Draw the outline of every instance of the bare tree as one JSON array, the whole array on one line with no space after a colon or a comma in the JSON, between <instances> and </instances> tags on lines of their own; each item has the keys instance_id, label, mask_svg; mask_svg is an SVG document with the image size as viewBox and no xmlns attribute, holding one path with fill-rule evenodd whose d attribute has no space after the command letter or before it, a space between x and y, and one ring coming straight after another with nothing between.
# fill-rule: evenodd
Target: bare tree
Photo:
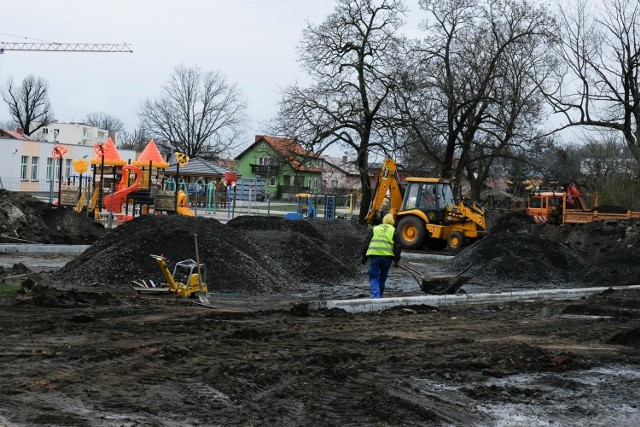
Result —
<instances>
[{"instance_id":1,"label":"bare tree","mask_svg":"<svg viewBox=\"0 0 640 427\"><path fill-rule=\"evenodd\" d=\"M175 149L184 153L193 158L198 157L216 158L239 145L239 140L246 117L245 113L246 103L236 85L229 84L224 76L217 72L202 72L198 67L190 68L178 66L171 75L158 100L145 100L142 104L139 114L142 126L147 133L159 136L168 141Z\"/></svg>"},{"instance_id":2,"label":"bare tree","mask_svg":"<svg viewBox=\"0 0 640 427\"><path fill-rule=\"evenodd\" d=\"M615 130L622 133L627 144L636 159L640 160L639 140L640 136L640 2L636 0L611 0L606 2L582 0L576 0L572 8L564 3L559 12L561 23L560 43L557 52L566 67L553 91L545 91L546 97L556 113L564 118L564 123L559 129L578 126Z\"/></svg>"},{"instance_id":3,"label":"bare tree","mask_svg":"<svg viewBox=\"0 0 640 427\"><path fill-rule=\"evenodd\" d=\"M0 120L0 129L5 129L14 130L15 128L15 123L13 120L9 119L3 119L5 120Z\"/></svg>"},{"instance_id":4,"label":"bare tree","mask_svg":"<svg viewBox=\"0 0 640 427\"><path fill-rule=\"evenodd\" d=\"M519 158L521 150L515 149L529 142L536 134L535 127L541 115L542 98L537 84L553 71L553 62L547 53L552 34L553 21L545 10L524 0L490 1L478 3L474 0L421 0L420 5L429 14L425 26L427 37L421 45L414 48L418 53L399 81L404 89L398 92L397 104L405 116L410 138L419 144L419 151L439 167L441 176L460 180L465 174L471 184L472 196L477 198L496 158L501 156Z\"/></svg>"},{"instance_id":5,"label":"bare tree","mask_svg":"<svg viewBox=\"0 0 640 427\"><path fill-rule=\"evenodd\" d=\"M146 146L151 138L147 136L144 128L138 128L132 132L128 132L124 131L119 135L118 140L118 147L122 149L129 150L133 150L139 152L143 151Z\"/></svg>"},{"instance_id":6,"label":"bare tree","mask_svg":"<svg viewBox=\"0 0 640 427\"><path fill-rule=\"evenodd\" d=\"M618 131L609 129L586 134L586 141L579 150L581 158L581 169L584 174L584 185L587 190L599 193L601 203L612 204L621 204L626 206L637 205L638 200L637 196L640 192L640 187L637 178L639 172L638 163L633 156L628 146Z\"/></svg>"},{"instance_id":7,"label":"bare tree","mask_svg":"<svg viewBox=\"0 0 640 427\"><path fill-rule=\"evenodd\" d=\"M125 128L123 122L117 118L106 113L102 112L89 113L85 118L84 122L89 125L101 129L119 133L124 132Z\"/></svg>"},{"instance_id":8,"label":"bare tree","mask_svg":"<svg viewBox=\"0 0 640 427\"><path fill-rule=\"evenodd\" d=\"M3 99L8 105L13 122L19 127L23 129L25 134L30 135L39 129L48 125L53 118L53 113L48 95L48 83L42 78L30 75L24 78L21 85L14 84L13 79L9 78L7 82L7 87L3 94Z\"/></svg>"},{"instance_id":9,"label":"bare tree","mask_svg":"<svg viewBox=\"0 0 640 427\"><path fill-rule=\"evenodd\" d=\"M335 10L319 25L308 25L304 31L299 50L299 63L314 82L307 88L294 84L284 90L274 128L277 132L295 139L317 154L321 154L326 148L335 144L356 151L356 162L361 178L363 197L359 216L362 221L366 215L371 195L368 164L370 152L377 149L384 151L388 145L382 143L382 130L386 127L387 105L393 85L394 56L399 52L399 40L396 32L402 24L401 17L405 10L402 0L338 0Z\"/></svg>"}]
</instances>

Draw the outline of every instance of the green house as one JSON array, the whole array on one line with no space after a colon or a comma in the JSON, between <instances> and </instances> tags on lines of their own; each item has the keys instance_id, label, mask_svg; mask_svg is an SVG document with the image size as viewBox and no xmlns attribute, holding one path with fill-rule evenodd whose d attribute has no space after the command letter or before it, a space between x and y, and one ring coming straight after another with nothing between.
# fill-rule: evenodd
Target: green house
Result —
<instances>
[{"instance_id":1,"label":"green house","mask_svg":"<svg viewBox=\"0 0 640 427\"><path fill-rule=\"evenodd\" d=\"M255 141L235 158L238 165L238 171L243 178L264 179L267 194L273 199L286 200L293 200L296 193L319 193L322 189L322 160L312 153L307 151L294 140L285 138L262 135L255 135Z\"/></svg>"}]
</instances>

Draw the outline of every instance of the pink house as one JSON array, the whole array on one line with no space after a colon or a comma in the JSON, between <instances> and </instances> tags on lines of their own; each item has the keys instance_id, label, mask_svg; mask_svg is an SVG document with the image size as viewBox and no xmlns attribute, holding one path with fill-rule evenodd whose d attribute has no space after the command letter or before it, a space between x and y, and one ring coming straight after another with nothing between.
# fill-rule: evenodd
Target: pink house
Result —
<instances>
[{"instance_id":1,"label":"pink house","mask_svg":"<svg viewBox=\"0 0 640 427\"><path fill-rule=\"evenodd\" d=\"M361 189L360 176L354 161L348 159L347 156L340 157L322 156L324 166L322 176L324 191L332 193L341 192L349 192Z\"/></svg>"}]
</instances>

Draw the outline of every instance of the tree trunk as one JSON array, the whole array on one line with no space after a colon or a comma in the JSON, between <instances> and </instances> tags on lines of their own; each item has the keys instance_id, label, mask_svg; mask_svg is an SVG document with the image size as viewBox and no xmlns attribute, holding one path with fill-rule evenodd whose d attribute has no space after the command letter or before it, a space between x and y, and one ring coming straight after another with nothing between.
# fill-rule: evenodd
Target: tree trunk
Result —
<instances>
[{"instance_id":1,"label":"tree trunk","mask_svg":"<svg viewBox=\"0 0 640 427\"><path fill-rule=\"evenodd\" d=\"M360 175L360 179L362 190L362 195L359 213L359 223L363 224L368 212L372 197L368 163L368 147L359 149L356 162Z\"/></svg>"}]
</instances>

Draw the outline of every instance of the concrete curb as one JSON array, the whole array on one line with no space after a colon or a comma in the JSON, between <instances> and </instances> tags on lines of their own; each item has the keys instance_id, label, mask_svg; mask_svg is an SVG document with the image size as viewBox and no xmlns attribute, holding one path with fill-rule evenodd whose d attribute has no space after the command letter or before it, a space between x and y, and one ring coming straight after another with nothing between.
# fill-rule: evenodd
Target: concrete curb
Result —
<instances>
[{"instance_id":1,"label":"concrete curb","mask_svg":"<svg viewBox=\"0 0 640 427\"><path fill-rule=\"evenodd\" d=\"M49 244L0 244L0 254L46 254L69 255L79 254L85 251L91 245L71 245Z\"/></svg>"},{"instance_id":2,"label":"concrete curb","mask_svg":"<svg viewBox=\"0 0 640 427\"><path fill-rule=\"evenodd\" d=\"M520 291L493 293L461 294L453 295L431 295L407 297L372 299L334 300L325 301L327 309L338 308L352 313L363 312L374 312L398 306L425 305L434 306L460 304L489 303L513 301L525 301L549 299L577 299L608 290L640 289L640 285L627 286L583 288L569 289L556 289L529 291Z\"/></svg>"}]
</instances>

